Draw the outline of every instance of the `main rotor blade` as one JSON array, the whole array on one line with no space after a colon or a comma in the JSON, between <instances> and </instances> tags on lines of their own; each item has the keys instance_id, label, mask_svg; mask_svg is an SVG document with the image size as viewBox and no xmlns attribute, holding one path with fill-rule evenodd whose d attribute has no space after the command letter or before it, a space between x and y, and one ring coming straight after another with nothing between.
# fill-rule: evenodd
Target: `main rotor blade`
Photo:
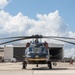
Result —
<instances>
[{"instance_id":1,"label":"main rotor blade","mask_svg":"<svg viewBox=\"0 0 75 75\"><path fill-rule=\"evenodd\" d=\"M21 39L17 39L5 42L1 43L0 44L1 45L6 44L12 42L23 40L26 38L19 38Z\"/></svg>"},{"instance_id":2,"label":"main rotor blade","mask_svg":"<svg viewBox=\"0 0 75 75\"><path fill-rule=\"evenodd\" d=\"M16 36L12 37L0 38L0 40L8 39L12 39L21 38L31 39L32 38L44 38L40 35L34 35L30 36Z\"/></svg>"},{"instance_id":3,"label":"main rotor blade","mask_svg":"<svg viewBox=\"0 0 75 75\"><path fill-rule=\"evenodd\" d=\"M64 42L75 45L75 43L73 42L68 41L60 39L53 39L56 40Z\"/></svg>"},{"instance_id":4,"label":"main rotor blade","mask_svg":"<svg viewBox=\"0 0 75 75\"><path fill-rule=\"evenodd\" d=\"M33 37L22 37L24 38L20 38L12 40L6 42L0 43L0 45L6 44L12 42L18 41L26 39L31 39ZM56 38L57 39L53 38L50 38L52 39L64 42L75 45L75 43L73 42L68 41ZM48 36L47 38L49 38ZM34 38L35 38L35 37L34 36ZM40 38L40 37L39 36L39 38ZM43 38L44 38L44 37L43 36Z\"/></svg>"},{"instance_id":5,"label":"main rotor blade","mask_svg":"<svg viewBox=\"0 0 75 75\"><path fill-rule=\"evenodd\" d=\"M10 39L23 38L29 39L36 38L48 38L52 39L53 38L64 39L68 39L75 40L75 38L68 37L64 37L54 36L47 36L37 35L34 35L30 36L18 36L12 37L0 38L0 40L9 39Z\"/></svg>"},{"instance_id":6,"label":"main rotor blade","mask_svg":"<svg viewBox=\"0 0 75 75\"><path fill-rule=\"evenodd\" d=\"M0 38L0 40L8 39L12 39L21 38L31 38L28 36L14 36L16 37L12 37Z\"/></svg>"},{"instance_id":7,"label":"main rotor blade","mask_svg":"<svg viewBox=\"0 0 75 75\"><path fill-rule=\"evenodd\" d=\"M54 36L43 36L43 38L56 38L67 39L75 40L75 38L68 37L64 37Z\"/></svg>"}]
</instances>

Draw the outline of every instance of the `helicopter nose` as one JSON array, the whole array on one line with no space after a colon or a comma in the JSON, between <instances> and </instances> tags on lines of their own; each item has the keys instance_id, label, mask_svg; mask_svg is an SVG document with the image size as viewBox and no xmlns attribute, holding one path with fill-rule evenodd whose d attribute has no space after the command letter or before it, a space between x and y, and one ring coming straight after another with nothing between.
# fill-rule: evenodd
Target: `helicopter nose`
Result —
<instances>
[{"instance_id":1,"label":"helicopter nose","mask_svg":"<svg viewBox=\"0 0 75 75\"><path fill-rule=\"evenodd\" d=\"M38 55L34 56L37 58L40 56Z\"/></svg>"},{"instance_id":2,"label":"helicopter nose","mask_svg":"<svg viewBox=\"0 0 75 75\"><path fill-rule=\"evenodd\" d=\"M46 57L47 54L41 53L40 54L39 52L38 57Z\"/></svg>"}]
</instances>

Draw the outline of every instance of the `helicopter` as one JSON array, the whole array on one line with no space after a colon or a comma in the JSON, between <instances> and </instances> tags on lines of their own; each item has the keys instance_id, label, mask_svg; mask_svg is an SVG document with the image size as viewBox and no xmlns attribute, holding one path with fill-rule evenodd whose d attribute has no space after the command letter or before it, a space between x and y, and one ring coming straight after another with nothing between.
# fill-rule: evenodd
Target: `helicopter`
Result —
<instances>
[{"instance_id":1,"label":"helicopter","mask_svg":"<svg viewBox=\"0 0 75 75\"><path fill-rule=\"evenodd\" d=\"M0 38L0 40L9 39L14 39L12 40L0 43L0 45L1 45L13 42L23 40L29 39L33 39L33 41L31 41L27 43L26 42L25 55L23 56L24 58L23 65L22 69L26 69L28 63L29 64L36 64L37 68L39 64L47 64L50 70L51 68L52 70L52 63L50 62L54 62L57 61L62 60L63 56L63 49L57 50L53 50L49 49L48 43L46 41L42 42L41 41L42 37L43 38L51 39L64 42L75 45L75 43L70 41L65 40L67 39L71 40L69 39L74 40L75 40L75 38L65 37L51 36L47 36L37 35L34 35L30 36L22 36L12 37Z\"/></svg>"}]
</instances>

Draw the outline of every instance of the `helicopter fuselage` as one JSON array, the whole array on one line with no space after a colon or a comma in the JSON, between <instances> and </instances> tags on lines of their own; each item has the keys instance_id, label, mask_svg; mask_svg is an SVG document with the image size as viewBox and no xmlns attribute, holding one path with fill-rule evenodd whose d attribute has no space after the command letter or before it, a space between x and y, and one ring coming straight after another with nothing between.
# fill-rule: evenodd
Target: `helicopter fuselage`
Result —
<instances>
[{"instance_id":1,"label":"helicopter fuselage","mask_svg":"<svg viewBox=\"0 0 75 75\"><path fill-rule=\"evenodd\" d=\"M44 46L38 46L40 47L36 46L32 46L28 47L25 51L25 61L30 64L46 64L48 60L48 48L47 48Z\"/></svg>"},{"instance_id":2,"label":"helicopter fuselage","mask_svg":"<svg viewBox=\"0 0 75 75\"><path fill-rule=\"evenodd\" d=\"M38 66L38 64L47 64L50 70L51 68L52 70L51 57L52 59L51 54L54 55L54 54L57 56L57 52L56 54L54 52L50 53L50 48L49 50L48 44L45 40L45 42L39 42L37 37L34 43L34 41L26 44L25 54L25 58L23 64L23 68L25 69L28 63L29 64L36 64L37 68ZM54 58L55 56L52 57Z\"/></svg>"}]
</instances>

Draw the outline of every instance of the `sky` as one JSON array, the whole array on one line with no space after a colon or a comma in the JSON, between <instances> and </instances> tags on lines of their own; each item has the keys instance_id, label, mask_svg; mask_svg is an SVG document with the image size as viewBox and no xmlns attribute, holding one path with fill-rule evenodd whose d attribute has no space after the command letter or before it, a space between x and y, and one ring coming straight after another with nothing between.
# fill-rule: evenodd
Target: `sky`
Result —
<instances>
[{"instance_id":1,"label":"sky","mask_svg":"<svg viewBox=\"0 0 75 75\"><path fill-rule=\"evenodd\" d=\"M75 20L74 22L75 18L75 0L0 0L0 37L18 36L25 35L33 35L38 34L43 35L47 35L60 36L75 37ZM67 46L66 44L65 49L66 49L65 52L65 56L69 56L69 57L73 56L73 57L75 56L74 52L75 54L75 49L74 45L69 45ZM55 42L52 40L50 40L50 42Z\"/></svg>"}]
</instances>

